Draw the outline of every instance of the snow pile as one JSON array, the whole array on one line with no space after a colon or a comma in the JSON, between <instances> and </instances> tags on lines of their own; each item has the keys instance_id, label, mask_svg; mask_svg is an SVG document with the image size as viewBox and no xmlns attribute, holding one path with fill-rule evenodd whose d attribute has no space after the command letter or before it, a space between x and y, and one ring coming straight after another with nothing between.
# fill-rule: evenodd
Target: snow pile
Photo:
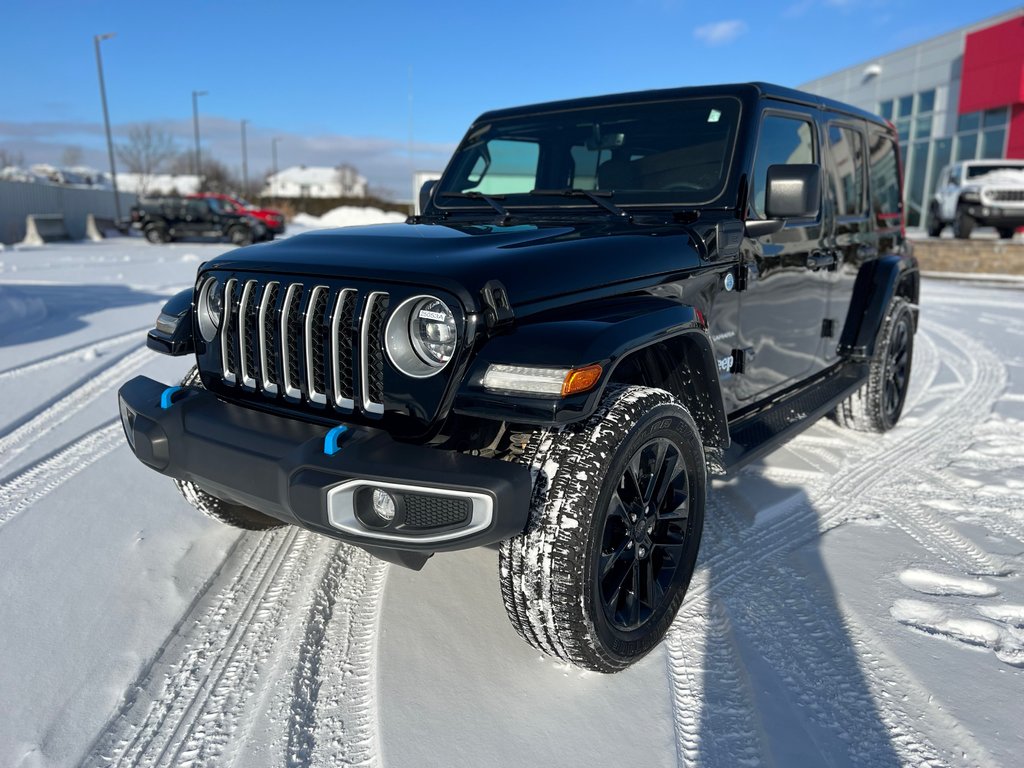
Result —
<instances>
[{"instance_id":1,"label":"snow pile","mask_svg":"<svg viewBox=\"0 0 1024 768\"><path fill-rule=\"evenodd\" d=\"M296 215L291 222L291 225L311 229L332 228L375 224L404 222L408 216L401 213L382 210L374 207L341 206L330 211L319 217L303 213Z\"/></svg>"}]
</instances>

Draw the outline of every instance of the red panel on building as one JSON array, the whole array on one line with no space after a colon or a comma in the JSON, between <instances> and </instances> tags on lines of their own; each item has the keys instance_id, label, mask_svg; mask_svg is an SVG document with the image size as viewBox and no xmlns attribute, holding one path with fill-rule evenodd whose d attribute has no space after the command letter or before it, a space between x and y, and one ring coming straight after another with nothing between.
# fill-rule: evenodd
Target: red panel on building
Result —
<instances>
[{"instance_id":1,"label":"red panel on building","mask_svg":"<svg viewBox=\"0 0 1024 768\"><path fill-rule=\"evenodd\" d=\"M960 114L1024 103L1024 16L1019 16L1008 21L967 35L963 60L959 110Z\"/></svg>"}]
</instances>

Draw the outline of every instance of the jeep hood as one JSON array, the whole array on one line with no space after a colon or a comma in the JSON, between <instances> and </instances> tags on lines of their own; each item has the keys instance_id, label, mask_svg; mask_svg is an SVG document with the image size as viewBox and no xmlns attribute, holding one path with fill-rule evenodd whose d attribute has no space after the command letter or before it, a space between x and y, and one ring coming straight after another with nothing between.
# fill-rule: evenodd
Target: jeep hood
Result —
<instances>
[{"instance_id":1,"label":"jeep hood","mask_svg":"<svg viewBox=\"0 0 1024 768\"><path fill-rule=\"evenodd\" d=\"M500 226L484 224L389 224L316 231L275 242L234 250L209 262L204 268L264 272L324 278L338 278L432 286L456 294L467 307L478 307L480 291L492 279L504 284L513 307L564 295L635 281L639 284L661 282L662 276L698 267L702 263L690 232L685 226L641 226L600 220L557 224Z\"/></svg>"}]
</instances>

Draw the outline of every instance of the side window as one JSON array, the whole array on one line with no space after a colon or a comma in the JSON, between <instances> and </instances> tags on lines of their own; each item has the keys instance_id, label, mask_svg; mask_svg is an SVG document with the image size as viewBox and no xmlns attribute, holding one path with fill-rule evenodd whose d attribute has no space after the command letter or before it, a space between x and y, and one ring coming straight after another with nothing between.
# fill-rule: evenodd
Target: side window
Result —
<instances>
[{"instance_id":1,"label":"side window","mask_svg":"<svg viewBox=\"0 0 1024 768\"><path fill-rule=\"evenodd\" d=\"M864 195L864 162L863 139L860 132L849 127L830 124L828 130L828 139L831 156L837 173L836 216L861 216L865 214Z\"/></svg>"},{"instance_id":2,"label":"side window","mask_svg":"<svg viewBox=\"0 0 1024 768\"><path fill-rule=\"evenodd\" d=\"M880 226L888 226L900 218L900 202L899 169L897 164L895 144L889 136L879 133L871 136L869 164L870 192L873 210Z\"/></svg>"},{"instance_id":3,"label":"side window","mask_svg":"<svg viewBox=\"0 0 1024 768\"><path fill-rule=\"evenodd\" d=\"M815 162L813 135L813 127L810 121L799 118L776 115L766 115L762 122L754 168L752 208L758 217L765 218L764 207L767 174L768 168L772 165L787 164L805 164Z\"/></svg>"},{"instance_id":4,"label":"side window","mask_svg":"<svg viewBox=\"0 0 1024 768\"><path fill-rule=\"evenodd\" d=\"M471 186L461 191L478 191L485 194L504 194L527 193L535 189L539 157L539 145L533 142L506 140L492 140L486 144L487 156L481 155L477 160L468 177Z\"/></svg>"}]
</instances>

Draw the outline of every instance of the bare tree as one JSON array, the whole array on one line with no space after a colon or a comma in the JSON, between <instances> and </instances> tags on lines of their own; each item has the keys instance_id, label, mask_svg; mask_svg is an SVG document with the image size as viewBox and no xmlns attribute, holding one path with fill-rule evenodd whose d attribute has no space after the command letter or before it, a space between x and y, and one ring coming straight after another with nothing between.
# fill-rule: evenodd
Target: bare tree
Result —
<instances>
[{"instance_id":1,"label":"bare tree","mask_svg":"<svg viewBox=\"0 0 1024 768\"><path fill-rule=\"evenodd\" d=\"M0 148L0 169L10 166L24 167L25 163L25 158L23 153L19 151L12 151Z\"/></svg>"},{"instance_id":2,"label":"bare tree","mask_svg":"<svg viewBox=\"0 0 1024 768\"><path fill-rule=\"evenodd\" d=\"M207 155L204 159L202 186L203 191L222 193L235 193L241 187L241 183L233 171L221 162Z\"/></svg>"},{"instance_id":3,"label":"bare tree","mask_svg":"<svg viewBox=\"0 0 1024 768\"><path fill-rule=\"evenodd\" d=\"M81 147L76 145L68 145L62 153L61 162L62 167L67 168L82 165L83 153Z\"/></svg>"},{"instance_id":4,"label":"bare tree","mask_svg":"<svg viewBox=\"0 0 1024 768\"><path fill-rule=\"evenodd\" d=\"M129 129L128 141L117 146L117 153L119 158L129 171L139 175L138 194L145 194L154 174L159 173L164 165L176 155L175 141L171 135L150 123L145 123Z\"/></svg>"}]
</instances>

